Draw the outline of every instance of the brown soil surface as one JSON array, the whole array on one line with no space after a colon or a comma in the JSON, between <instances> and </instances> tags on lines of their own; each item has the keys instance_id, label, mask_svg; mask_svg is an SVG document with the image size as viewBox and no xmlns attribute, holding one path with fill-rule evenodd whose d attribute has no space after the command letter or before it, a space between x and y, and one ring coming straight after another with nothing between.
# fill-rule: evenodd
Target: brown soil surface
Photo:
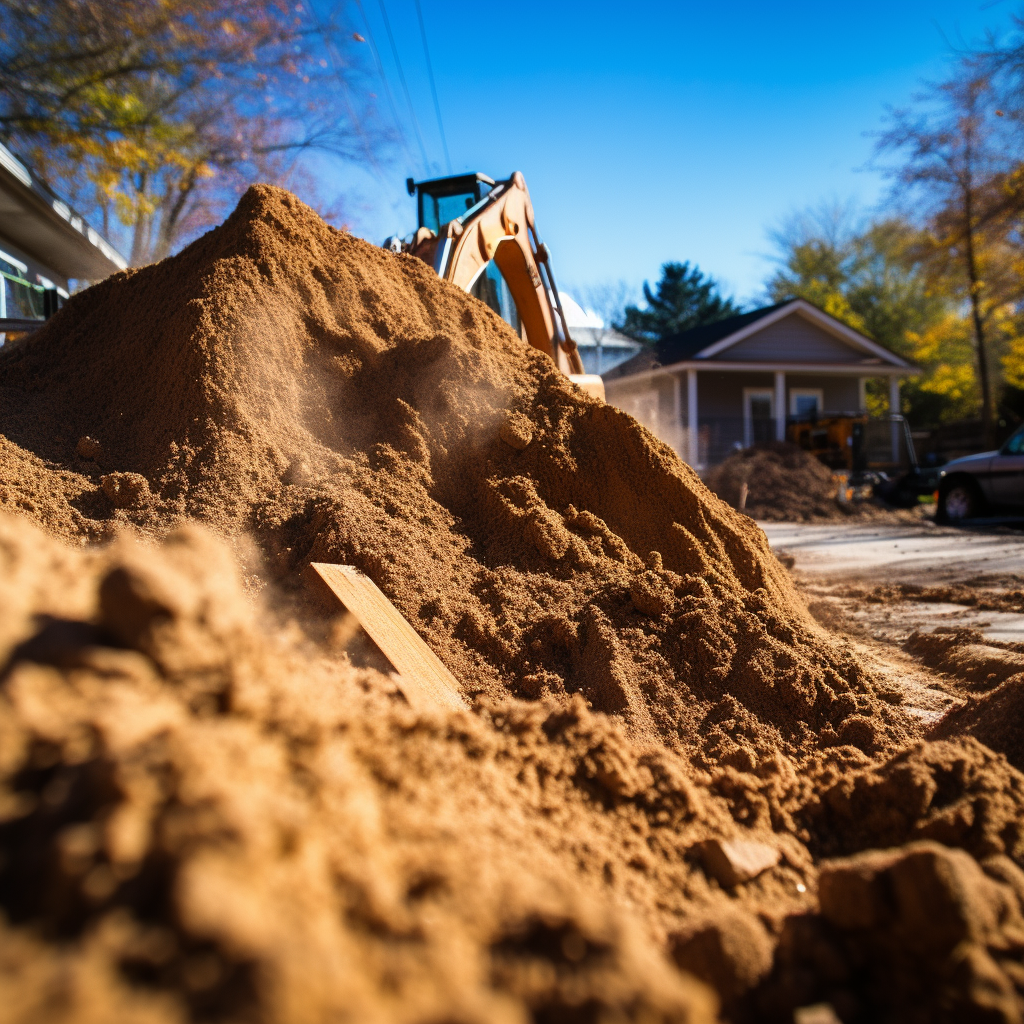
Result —
<instances>
[{"instance_id":1,"label":"brown soil surface","mask_svg":"<svg viewBox=\"0 0 1024 1024\"><path fill-rule=\"evenodd\" d=\"M890 604L906 601L951 603L986 611L1024 612L1024 591L1017 587L1010 589L1001 589L973 586L966 583L933 586L903 583L881 585L873 587L848 587L844 589L845 596L862 599L872 603Z\"/></svg>"},{"instance_id":2,"label":"brown soil surface","mask_svg":"<svg viewBox=\"0 0 1024 1024\"><path fill-rule=\"evenodd\" d=\"M837 501L838 488L832 472L816 458L791 442L765 442L737 452L705 476L705 482L711 491L735 508L743 510L748 516L765 521L813 521L860 517L892 516L893 512L871 503Z\"/></svg>"},{"instance_id":3,"label":"brown soil surface","mask_svg":"<svg viewBox=\"0 0 1024 1024\"><path fill-rule=\"evenodd\" d=\"M75 298L27 344L0 357L0 503L18 515L0 515L0 992L7 1019L22 1021L502 1022L713 1021L781 1021L826 1000L844 1020L1019 1020L1024 1008L1024 776L972 737L924 742L898 688L861 666L850 644L817 626L755 525L715 498L675 456L629 417L582 396L479 302L435 280L427 267L332 230L287 192L253 188L227 223L163 264L117 276ZM383 589L456 676L472 711L414 713L386 674L352 664L341 619L303 604L299 573L310 560L355 563Z\"/></svg>"}]
</instances>

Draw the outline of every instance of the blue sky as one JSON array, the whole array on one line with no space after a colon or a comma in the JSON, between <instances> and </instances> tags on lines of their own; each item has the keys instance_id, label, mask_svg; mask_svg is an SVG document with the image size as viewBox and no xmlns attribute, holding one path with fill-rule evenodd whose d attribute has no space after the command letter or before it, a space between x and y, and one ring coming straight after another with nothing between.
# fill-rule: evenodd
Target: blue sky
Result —
<instances>
[{"instance_id":1,"label":"blue sky","mask_svg":"<svg viewBox=\"0 0 1024 1024\"><path fill-rule=\"evenodd\" d=\"M860 0L853 2L620 3L519 0L513 5L453 0L421 0L454 172L479 170L498 178L521 169L531 190L540 231L552 251L560 286L575 292L623 280L635 289L669 259L695 261L742 301L756 301L770 268L767 231L793 212L832 199L872 206L884 197L885 182L867 166L886 104L905 105L923 80L943 77L954 49L982 39L986 29L1006 31L1016 6L1009 0ZM404 178L445 172L413 0L384 0L431 167L424 167L377 0L362 1L408 141L383 159L377 171L325 169L325 191L341 190L350 229L374 241L415 228L414 204L405 194ZM359 6L347 8L354 28L369 36ZM392 120L378 77L382 120Z\"/></svg>"}]
</instances>

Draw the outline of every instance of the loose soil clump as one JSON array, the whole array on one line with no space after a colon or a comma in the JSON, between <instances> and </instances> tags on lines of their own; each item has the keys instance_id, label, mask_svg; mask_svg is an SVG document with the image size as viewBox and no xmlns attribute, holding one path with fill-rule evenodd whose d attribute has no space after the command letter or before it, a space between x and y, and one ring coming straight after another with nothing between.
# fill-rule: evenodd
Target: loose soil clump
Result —
<instances>
[{"instance_id":1,"label":"loose soil clump","mask_svg":"<svg viewBox=\"0 0 1024 1024\"><path fill-rule=\"evenodd\" d=\"M1024 776L973 737L924 742L896 692L878 684L844 643L819 630L756 525L714 497L684 464L629 417L583 396L478 301L437 281L427 266L332 230L287 192L254 187L226 223L162 264L118 275L72 299L30 342L0 356L0 503L13 514L0 514L0 992L11 1019L68 1021L462 1022L791 1020L797 1008L828 1001L846 1024L878 1020L1021 1019L1024 976ZM471 711L414 712L390 675L352 663L341 617L303 604L300 574L310 560L356 564L384 590L457 678Z\"/></svg>"}]
</instances>

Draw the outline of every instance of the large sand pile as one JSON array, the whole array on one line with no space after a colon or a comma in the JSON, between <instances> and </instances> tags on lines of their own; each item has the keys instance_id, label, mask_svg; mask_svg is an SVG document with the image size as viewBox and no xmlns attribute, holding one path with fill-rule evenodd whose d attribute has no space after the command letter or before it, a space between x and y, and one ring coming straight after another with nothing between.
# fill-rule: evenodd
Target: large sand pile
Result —
<instances>
[{"instance_id":1,"label":"large sand pile","mask_svg":"<svg viewBox=\"0 0 1024 1024\"><path fill-rule=\"evenodd\" d=\"M628 417L584 398L478 302L436 281L426 267L331 230L286 192L253 188L227 223L172 260L114 278L74 299L29 345L0 357L0 503L21 514L0 519L0 1005L13 1021L510 1022L712 1021L716 997L729 1021L792 1021L794 1008L828 1000L843 1020L1020 1020L1024 1007L1024 777L974 739L921 743L895 692L882 692L849 651L815 627L756 527L713 497L675 456ZM309 559L355 562L387 592L457 677L473 711L414 714L387 677L347 660L341 624L302 608L298 575Z\"/></svg>"},{"instance_id":2,"label":"large sand pile","mask_svg":"<svg viewBox=\"0 0 1024 1024\"><path fill-rule=\"evenodd\" d=\"M793 753L837 734L872 751L906 738L905 724L854 661L811 624L757 527L711 497L693 473L628 415L586 398L484 306L436 280L425 263L385 252L329 227L292 195L264 187L250 189L229 221L169 261L106 281L69 304L21 353L0 363L0 431L12 442L0 457L26 463L25 448L61 470L45 501L30 494L20 502L69 536L96 536L106 521L130 520L148 528L190 515L231 533L254 533L279 577L313 560L356 564L388 594L462 683L467 695L561 696L578 692L596 710L623 714L635 735L706 748L708 758L770 756L779 745ZM741 714L742 751L720 726Z\"/></svg>"}]
</instances>

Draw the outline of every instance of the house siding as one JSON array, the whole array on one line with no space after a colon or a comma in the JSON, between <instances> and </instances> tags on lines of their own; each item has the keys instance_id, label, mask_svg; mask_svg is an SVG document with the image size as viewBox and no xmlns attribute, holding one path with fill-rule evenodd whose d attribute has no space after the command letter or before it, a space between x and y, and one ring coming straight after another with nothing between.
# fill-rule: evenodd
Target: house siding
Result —
<instances>
[{"instance_id":1,"label":"house siding","mask_svg":"<svg viewBox=\"0 0 1024 1024\"><path fill-rule=\"evenodd\" d=\"M867 357L864 352L852 347L803 317L797 311L718 353L713 357L716 361L741 362L848 363L860 363Z\"/></svg>"},{"instance_id":2,"label":"house siding","mask_svg":"<svg viewBox=\"0 0 1024 1024\"><path fill-rule=\"evenodd\" d=\"M723 417L735 418L740 421L743 416L743 388L765 388L772 389L774 385L774 376L770 373L748 372L721 372L699 371L698 376L698 418Z\"/></svg>"}]
</instances>

